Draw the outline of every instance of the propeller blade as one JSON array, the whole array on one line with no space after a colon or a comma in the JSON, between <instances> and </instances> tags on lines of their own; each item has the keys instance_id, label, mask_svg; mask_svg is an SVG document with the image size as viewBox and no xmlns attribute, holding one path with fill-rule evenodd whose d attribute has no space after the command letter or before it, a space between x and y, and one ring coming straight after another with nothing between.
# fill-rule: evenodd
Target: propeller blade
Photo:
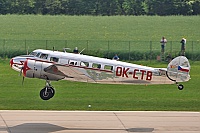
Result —
<instances>
[{"instance_id":1,"label":"propeller blade","mask_svg":"<svg viewBox=\"0 0 200 133\"><path fill-rule=\"evenodd\" d=\"M20 71L19 77L20 76L22 75L23 68L23 66Z\"/></svg>"},{"instance_id":2,"label":"propeller blade","mask_svg":"<svg viewBox=\"0 0 200 133\"><path fill-rule=\"evenodd\" d=\"M25 77L23 75L22 81L22 85L23 85Z\"/></svg>"}]
</instances>

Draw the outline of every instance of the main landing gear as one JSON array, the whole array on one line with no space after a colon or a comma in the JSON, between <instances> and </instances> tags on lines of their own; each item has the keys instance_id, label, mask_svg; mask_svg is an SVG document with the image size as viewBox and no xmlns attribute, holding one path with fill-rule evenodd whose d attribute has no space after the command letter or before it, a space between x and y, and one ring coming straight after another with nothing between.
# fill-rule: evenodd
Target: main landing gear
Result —
<instances>
[{"instance_id":1,"label":"main landing gear","mask_svg":"<svg viewBox=\"0 0 200 133\"><path fill-rule=\"evenodd\" d=\"M46 81L46 86L40 91L40 95L41 99L46 100L48 100L54 96L55 92L54 88L53 87L52 85L51 87L50 81Z\"/></svg>"}]
</instances>

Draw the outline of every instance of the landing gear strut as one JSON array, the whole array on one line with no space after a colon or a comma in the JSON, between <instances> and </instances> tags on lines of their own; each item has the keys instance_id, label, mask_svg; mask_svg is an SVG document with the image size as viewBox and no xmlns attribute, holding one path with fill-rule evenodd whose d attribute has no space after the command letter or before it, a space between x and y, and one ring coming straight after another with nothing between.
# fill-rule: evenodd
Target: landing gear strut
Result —
<instances>
[{"instance_id":1,"label":"landing gear strut","mask_svg":"<svg viewBox=\"0 0 200 133\"><path fill-rule=\"evenodd\" d=\"M40 91L40 95L41 99L46 100L48 100L54 96L55 92L54 88L53 87L52 85L51 87L50 81L46 81L46 86Z\"/></svg>"},{"instance_id":2,"label":"landing gear strut","mask_svg":"<svg viewBox=\"0 0 200 133\"><path fill-rule=\"evenodd\" d=\"M184 86L182 84L178 84L176 81L176 80L170 78L168 75L167 71L166 70L166 75L168 78L170 80L174 82L175 82L178 87L179 90L183 90Z\"/></svg>"}]
</instances>

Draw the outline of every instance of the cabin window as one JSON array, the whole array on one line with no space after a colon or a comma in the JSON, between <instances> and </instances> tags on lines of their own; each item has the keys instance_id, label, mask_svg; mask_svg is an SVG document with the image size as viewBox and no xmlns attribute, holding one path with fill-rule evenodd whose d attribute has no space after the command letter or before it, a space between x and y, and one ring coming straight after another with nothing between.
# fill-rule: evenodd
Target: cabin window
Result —
<instances>
[{"instance_id":1,"label":"cabin window","mask_svg":"<svg viewBox=\"0 0 200 133\"><path fill-rule=\"evenodd\" d=\"M51 57L50 60L50 61L57 62L59 61L59 58L55 57Z\"/></svg>"},{"instance_id":2,"label":"cabin window","mask_svg":"<svg viewBox=\"0 0 200 133\"><path fill-rule=\"evenodd\" d=\"M89 62L81 62L81 66L89 67Z\"/></svg>"},{"instance_id":3,"label":"cabin window","mask_svg":"<svg viewBox=\"0 0 200 133\"><path fill-rule=\"evenodd\" d=\"M40 58L45 59L47 59L48 55L49 54L43 54L43 52L40 56Z\"/></svg>"},{"instance_id":4,"label":"cabin window","mask_svg":"<svg viewBox=\"0 0 200 133\"><path fill-rule=\"evenodd\" d=\"M104 68L106 70L113 70L113 66L105 65Z\"/></svg>"},{"instance_id":5,"label":"cabin window","mask_svg":"<svg viewBox=\"0 0 200 133\"><path fill-rule=\"evenodd\" d=\"M69 60L69 64L72 65L77 65L77 61L73 60Z\"/></svg>"},{"instance_id":6,"label":"cabin window","mask_svg":"<svg viewBox=\"0 0 200 133\"><path fill-rule=\"evenodd\" d=\"M101 64L92 63L94 64L92 65L94 69L95 68L99 68L100 69L101 68Z\"/></svg>"},{"instance_id":7,"label":"cabin window","mask_svg":"<svg viewBox=\"0 0 200 133\"><path fill-rule=\"evenodd\" d=\"M74 62L71 62L68 64L73 65L74 65Z\"/></svg>"}]
</instances>

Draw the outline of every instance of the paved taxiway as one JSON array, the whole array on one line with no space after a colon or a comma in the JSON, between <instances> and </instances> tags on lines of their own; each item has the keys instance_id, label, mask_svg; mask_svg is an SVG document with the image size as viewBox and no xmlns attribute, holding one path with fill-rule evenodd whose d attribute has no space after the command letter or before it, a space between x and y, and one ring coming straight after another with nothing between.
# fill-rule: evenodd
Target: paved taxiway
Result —
<instances>
[{"instance_id":1,"label":"paved taxiway","mask_svg":"<svg viewBox=\"0 0 200 133\"><path fill-rule=\"evenodd\" d=\"M0 133L130 133L135 132L139 133L143 132L148 133L200 133L200 112L140 112L136 112L106 111L104 112L100 111L94 112L96 111L0 111Z\"/></svg>"}]
</instances>

